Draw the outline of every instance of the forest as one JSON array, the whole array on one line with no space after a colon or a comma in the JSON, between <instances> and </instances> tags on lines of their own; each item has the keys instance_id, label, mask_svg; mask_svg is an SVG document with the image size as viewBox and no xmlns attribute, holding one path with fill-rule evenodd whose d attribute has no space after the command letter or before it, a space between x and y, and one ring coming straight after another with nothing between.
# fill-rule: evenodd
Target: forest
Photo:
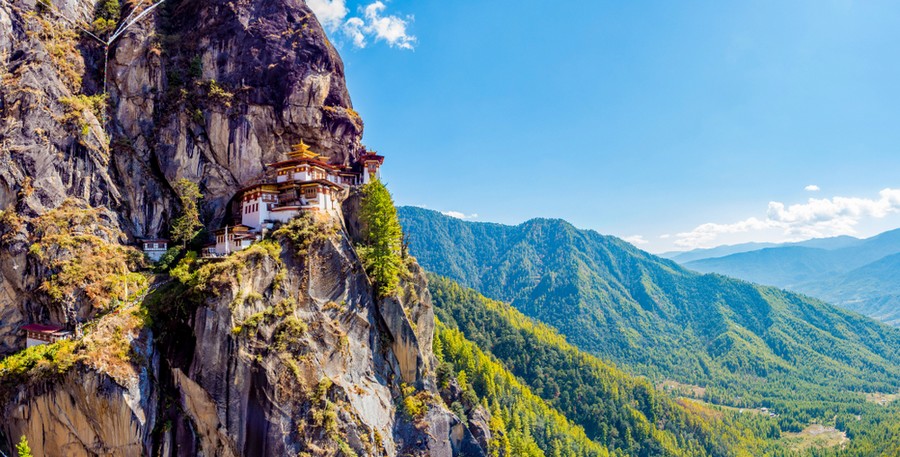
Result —
<instances>
[{"instance_id":1,"label":"forest","mask_svg":"<svg viewBox=\"0 0 900 457\"><path fill-rule=\"evenodd\" d=\"M590 439L624 455L781 455L846 456L891 455L900 445L900 429L896 422L898 407L894 404L820 402L799 400L781 402L778 417L751 414L657 390L644 378L634 377L606 362L569 345L564 337L548 326L535 322L504 303L488 299L445 278L431 275L430 286L440 324L437 341L441 347L435 351L459 373L463 373L481 400L490 405L505 398L496 386L496 379L511 375L567 418L582 427ZM795 430L825 415L832 415L829 424L846 433L849 442L844 449L813 449L797 453L781 438L790 430Z\"/></svg>"}]
</instances>

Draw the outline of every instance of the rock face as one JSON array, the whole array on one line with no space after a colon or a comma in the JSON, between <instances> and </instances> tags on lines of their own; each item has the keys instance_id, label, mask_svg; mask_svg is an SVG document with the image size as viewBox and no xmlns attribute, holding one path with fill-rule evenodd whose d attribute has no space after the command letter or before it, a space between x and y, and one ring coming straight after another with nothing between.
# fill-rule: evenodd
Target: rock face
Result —
<instances>
[{"instance_id":1,"label":"rock face","mask_svg":"<svg viewBox=\"0 0 900 457\"><path fill-rule=\"evenodd\" d=\"M284 158L291 145L302 140L337 164L349 162L359 154L362 122L353 110L344 80L343 64L308 7L301 0L243 1L170 0L130 28L111 47L108 68L108 104L103 97L103 47L63 19L92 23L96 1L87 0L29 0L0 3L0 209L24 217L23 236L1 240L0 296L6 329L47 315L30 297L36 282L27 276L28 220L73 198L95 207L107 207L115 216L112 225L124 233L123 241L165 235L179 209L171 184L184 176L201 185L204 223L210 228L218 227L231 208L229 203L237 190L261 173L265 164ZM0 354L7 354L18 340L0 331ZM132 2L123 2L122 17L128 16Z\"/></svg>"},{"instance_id":2,"label":"rock face","mask_svg":"<svg viewBox=\"0 0 900 457\"><path fill-rule=\"evenodd\" d=\"M49 306L40 283L57 272L30 249L40 217L69 203L100 209L102 220L69 231L72 237L102 231L119 235L104 238L104 243L126 243L141 237L165 236L179 208L172 184L182 177L201 184L203 220L212 229L230 215L234 193L263 173L265 164L283 159L292 145L302 140L333 163L351 163L361 152L362 121L352 108L344 80L343 63L303 0L170 0L122 34L111 47L104 75L104 49L61 18L93 23L94 0L23 0L0 4L0 317L0 355L11 354L23 345L17 327L24 322L97 317L75 298L60 310ZM338 226L300 246L296 241L267 242L201 269L204 279L184 284L174 278L151 289L146 306L153 310L156 337L143 342L134 354L126 348L96 361L83 358L61 376L3 387L0 449L7 451L20 435L27 436L36 455L256 456L260 455L483 456L488 441L469 432L487 417L464 424L444 405L435 388L431 347L434 319L424 276L413 260L396 296L377 300L350 241L357 225L352 203ZM103 325L115 338L115 320L134 322L122 314ZM99 348L89 341L75 346L83 354ZM134 2L123 2L122 17L127 16ZM426 408L409 408L409 398Z\"/></svg>"},{"instance_id":3,"label":"rock face","mask_svg":"<svg viewBox=\"0 0 900 457\"><path fill-rule=\"evenodd\" d=\"M361 455L459 455L453 452L468 431L451 429L458 419L440 404L431 405L427 418L408 417L395 406L402 401L402 384L433 385L433 375L423 368L407 379L394 336L413 327L402 307L396 321L387 318L372 298L371 288L343 231L331 237L314 242L306 255L298 257L290 252L267 252L262 249L241 254L236 261L215 268L215 276L206 287L220 293L208 296L190 317L195 344L190 362L173 363L171 377L184 414L170 419L192 423L188 436L171 435L172 443L191 443L193 451L207 455L327 455L344 446ZM430 359L432 353L415 350L418 359ZM433 314L430 321L420 332L433 332Z\"/></svg>"},{"instance_id":4,"label":"rock face","mask_svg":"<svg viewBox=\"0 0 900 457\"><path fill-rule=\"evenodd\" d=\"M122 186L134 190L123 194L122 201L135 234L163 232L171 208L154 203L173 180L184 177L202 184L208 217L214 224L224 216L233 193L262 172L265 164L282 159L291 146L302 140L335 163L349 163L361 151L362 122L353 110L344 80L343 65L309 8L300 0L247 2L185 0L169 2L151 19L126 32L114 49L110 64L111 97L113 102L113 142L117 152L113 171Z\"/></svg>"},{"instance_id":5,"label":"rock face","mask_svg":"<svg viewBox=\"0 0 900 457\"><path fill-rule=\"evenodd\" d=\"M43 392L36 390L23 391L16 401L19 405L4 417L4 430L8 436L18 437L22 435L42 438L29 440L34 455L51 456L85 456L104 455L125 457L143 454L150 431L153 427L152 416L155 412L147 398L143 398L138 386L127 390L110 378L90 370L70 372L65 379Z\"/></svg>"}]
</instances>

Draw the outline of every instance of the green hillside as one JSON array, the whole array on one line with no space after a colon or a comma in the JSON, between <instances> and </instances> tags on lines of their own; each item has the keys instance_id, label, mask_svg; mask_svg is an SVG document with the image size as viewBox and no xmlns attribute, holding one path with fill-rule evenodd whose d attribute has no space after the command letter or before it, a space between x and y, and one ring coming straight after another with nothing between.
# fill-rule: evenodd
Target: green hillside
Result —
<instances>
[{"instance_id":1,"label":"green hillside","mask_svg":"<svg viewBox=\"0 0 900 457\"><path fill-rule=\"evenodd\" d=\"M736 423L734 414L726 415L688 400L678 402L655 390L649 382L633 377L598 359L574 348L561 336L549 327L532 321L507 305L488 299L447 279L431 276L429 286L440 322L435 353L453 364L455 371L464 371L477 393L501 404L523 402L514 394L496 398L496 392L508 392L508 371L528 386L529 392L539 396L583 428L588 437L622 455L682 456L695 455L761 455L769 444L755 436L777 438L779 433L775 419L758 417L749 425ZM482 351L493 356L483 358Z\"/></svg>"},{"instance_id":2,"label":"green hillside","mask_svg":"<svg viewBox=\"0 0 900 457\"><path fill-rule=\"evenodd\" d=\"M668 379L703 388L702 399L740 407L767 407L783 413L779 419L786 430L800 430L809 419L843 411L863 402L863 392L896 393L900 384L900 332L859 315L795 294L715 275L701 275L637 249L619 239L577 229L562 220L535 219L517 226L465 222L418 208L401 208L400 213L410 250L426 268L474 288L492 298L506 301L527 315L557 328L572 344L656 381Z\"/></svg>"},{"instance_id":3,"label":"green hillside","mask_svg":"<svg viewBox=\"0 0 900 457\"><path fill-rule=\"evenodd\" d=\"M692 400L671 397L655 389L645 380L630 376L607 363L570 346L562 336L548 326L533 321L506 304L486 298L445 278L431 275L429 285L439 322L435 343L435 353L443 362L438 373L464 373L465 383L506 425L515 442L513 455L542 455L524 451L528 442L552 455L582 455L584 435L622 455L704 455L789 456L793 455L830 456L892 456L900 449L900 425L897 421L900 405L895 402L884 406L866 402L853 403L824 422L847 440L844 445L819 449L815 435L783 433L779 419L734 409L711 407ZM560 419L559 413L584 428L573 429ZM546 417L548 432L540 433L540 416ZM814 403L813 408L828 408L826 403ZM568 438L561 438L559 433L566 430Z\"/></svg>"}]
</instances>

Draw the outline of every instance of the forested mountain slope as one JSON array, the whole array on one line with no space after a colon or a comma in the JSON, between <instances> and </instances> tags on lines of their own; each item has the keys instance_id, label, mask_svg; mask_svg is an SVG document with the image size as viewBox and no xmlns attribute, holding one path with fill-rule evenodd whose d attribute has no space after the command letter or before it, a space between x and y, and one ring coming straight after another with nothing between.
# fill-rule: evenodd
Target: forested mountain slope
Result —
<instances>
[{"instance_id":1,"label":"forested mountain slope","mask_svg":"<svg viewBox=\"0 0 900 457\"><path fill-rule=\"evenodd\" d=\"M623 455L738 455L746 451L758 456L769 446L761 437L778 437L777 422L761 416L750 425L734 423L732 415L711 414L698 404L687 400L678 402L659 392L646 380L633 377L608 364L569 345L565 339L548 326L534 322L507 305L488 299L445 278L430 276L429 281L437 316L442 324L438 326L435 354L452 362L455 369L463 371L479 395L496 401L495 379L502 378L508 370L538 395L585 429L588 437ZM493 356L493 361L481 359L482 351ZM514 397L505 401L518 402Z\"/></svg>"},{"instance_id":2,"label":"forested mountain slope","mask_svg":"<svg viewBox=\"0 0 900 457\"><path fill-rule=\"evenodd\" d=\"M612 360L637 373L658 379L669 378L706 387L706 399L734 405L744 406L801 400L843 403L849 398L859 401L861 392L877 391L894 393L900 385L900 332L869 319L796 294L715 275L701 275L639 250L616 238L578 229L561 220L535 219L517 226L465 222L419 208L400 208L410 250L427 269L473 287L491 298L507 301L527 315L554 326L579 348Z\"/></svg>"},{"instance_id":3,"label":"forested mountain slope","mask_svg":"<svg viewBox=\"0 0 900 457\"><path fill-rule=\"evenodd\" d=\"M827 410L827 418L819 422L842 432L849 442L844 444L796 446L796 436L788 433L802 415L799 409L785 410L777 418L711 406L683 398L676 399L652 388L646 380L632 377L610 365L569 345L564 338L548 326L535 322L506 304L489 299L448 279L431 275L429 285L439 322L435 341L435 354L444 361L438 370L446 379L448 362L456 373L464 372L470 386L482 400L492 405L496 416L511 417L499 411L517 411L519 416L532 419L519 422L533 425L534 411L525 407L532 393L537 394L572 421L582 426L589 437L624 455L683 455L858 456L895 455L900 446L900 425L895 421L900 407L897 402L883 406L868 402L851 402L834 411L826 402L805 402L806 408ZM526 387L529 396L521 397L506 385L513 373Z\"/></svg>"}]
</instances>

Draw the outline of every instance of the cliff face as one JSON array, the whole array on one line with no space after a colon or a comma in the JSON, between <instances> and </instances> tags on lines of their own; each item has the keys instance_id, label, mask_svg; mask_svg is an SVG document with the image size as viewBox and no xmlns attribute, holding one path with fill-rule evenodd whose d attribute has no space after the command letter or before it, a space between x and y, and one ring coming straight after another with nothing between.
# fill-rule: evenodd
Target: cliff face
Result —
<instances>
[{"instance_id":1,"label":"cliff face","mask_svg":"<svg viewBox=\"0 0 900 457\"><path fill-rule=\"evenodd\" d=\"M344 83L343 64L308 7L300 0L256 2L170 0L130 28L110 48L107 100L103 99L103 47L63 19L91 24L96 6L92 0L53 1L25 0L0 5L0 164L0 207L23 217L27 235L29 220L73 198L95 207L107 207L114 216L109 225L122 231L122 241L165 235L178 209L171 183L183 176L201 185L204 223L217 228L230 209L229 203L236 191L261 173L265 164L284 158L289 146L302 140L336 163L347 163L359 154L362 122L354 112ZM0 310L7 328L47 315L30 296L35 282L28 279L27 236L21 236L18 243L6 243L0 280L0 295L15 305ZM0 353L6 353L16 339L0 329ZM121 17L128 16L133 3L123 3Z\"/></svg>"},{"instance_id":2,"label":"cliff face","mask_svg":"<svg viewBox=\"0 0 900 457\"><path fill-rule=\"evenodd\" d=\"M103 93L103 48L61 18L92 23L95 5L91 0L55 1L49 7L36 0L0 4L0 114L0 155L0 208L17 207L22 214L32 216L74 197L115 210L124 231L131 237L163 234L175 206L170 183L183 176L201 184L208 221L213 225L220 221L235 191L262 172L264 164L284 158L287 149L302 139L334 163L346 163L359 154L362 123L352 108L344 80L342 62L308 7L300 0L253 2L171 0L128 29L110 48L108 109L101 101L87 98ZM127 2L121 11L124 18L130 11Z\"/></svg>"},{"instance_id":3,"label":"cliff face","mask_svg":"<svg viewBox=\"0 0 900 457\"><path fill-rule=\"evenodd\" d=\"M144 451L154 424L155 405L149 396L152 392L148 384L135 383L128 387L123 386L108 376L89 369L71 371L61 380L44 388L36 387L22 390L12 402L17 406L8 408L3 429L7 436L30 436L30 445L34 455L85 457L99 455L119 456L123 457L141 455Z\"/></svg>"},{"instance_id":4,"label":"cliff face","mask_svg":"<svg viewBox=\"0 0 900 457\"><path fill-rule=\"evenodd\" d=\"M203 297L186 321L191 330L186 340L194 342L188 358L170 358L171 380L179 405L166 420L191 425L178 427L160 440L163 445L209 455L328 455L340 449L351 449L359 455L452 455L472 438L463 427L455 436L448 425L460 423L435 395L433 373L426 369L432 353L419 347L419 339L430 338L434 328L429 298L399 305L403 298L374 302L369 284L343 231L317 237L309 246L300 248L289 243L256 246L221 263L201 268L197 275L206 282L196 285L194 297ZM425 399L430 419L410 414L400 405L411 395ZM406 315L421 314L428 316L416 327ZM403 284L411 290L423 286L416 277ZM165 300L175 304L189 296L184 293ZM189 349L178 343L178 355ZM404 391L404 384L418 389ZM390 301L401 307L384 306Z\"/></svg>"},{"instance_id":5,"label":"cliff face","mask_svg":"<svg viewBox=\"0 0 900 457\"><path fill-rule=\"evenodd\" d=\"M377 301L343 226L354 227L355 212L345 210L346 224L330 228L318 225L308 241L280 237L218 263L193 267L192 278L158 279L142 302L105 314L122 281L137 281L126 272L137 267L120 243L167 234L169 221L179 210L171 184L182 177L201 184L203 218L207 228L217 227L230 212L234 193L260 175L265 164L283 159L291 145L302 140L334 163L351 163L361 152L362 121L352 109L339 57L303 0L264 1L171 0L134 25L111 46L105 78L103 48L62 18L91 24L98 8L93 0L24 0L0 4L0 312L0 355L8 355L25 346L19 325L29 322L99 319L95 332L68 347L67 359L49 357L11 379L12 368L0 373L2 449L26 434L36 455L432 455L482 455L484 447L444 405L434 388L431 347L433 315L423 275L413 261L397 295ZM121 17L126 17L137 2L122 2Z\"/></svg>"},{"instance_id":6,"label":"cliff face","mask_svg":"<svg viewBox=\"0 0 900 457\"><path fill-rule=\"evenodd\" d=\"M146 20L124 34L113 51L110 62L113 145L116 154L112 173L122 187L130 189L119 200L135 235L161 233L172 208L156 202L174 180L183 177L201 184L207 216L213 224L221 220L234 193L262 172L264 164L283 159L290 146L303 140L334 163L348 163L361 152L362 122L352 108L344 80L343 64L308 7L300 0L248 2L182 0L169 2L150 20Z\"/></svg>"}]
</instances>

